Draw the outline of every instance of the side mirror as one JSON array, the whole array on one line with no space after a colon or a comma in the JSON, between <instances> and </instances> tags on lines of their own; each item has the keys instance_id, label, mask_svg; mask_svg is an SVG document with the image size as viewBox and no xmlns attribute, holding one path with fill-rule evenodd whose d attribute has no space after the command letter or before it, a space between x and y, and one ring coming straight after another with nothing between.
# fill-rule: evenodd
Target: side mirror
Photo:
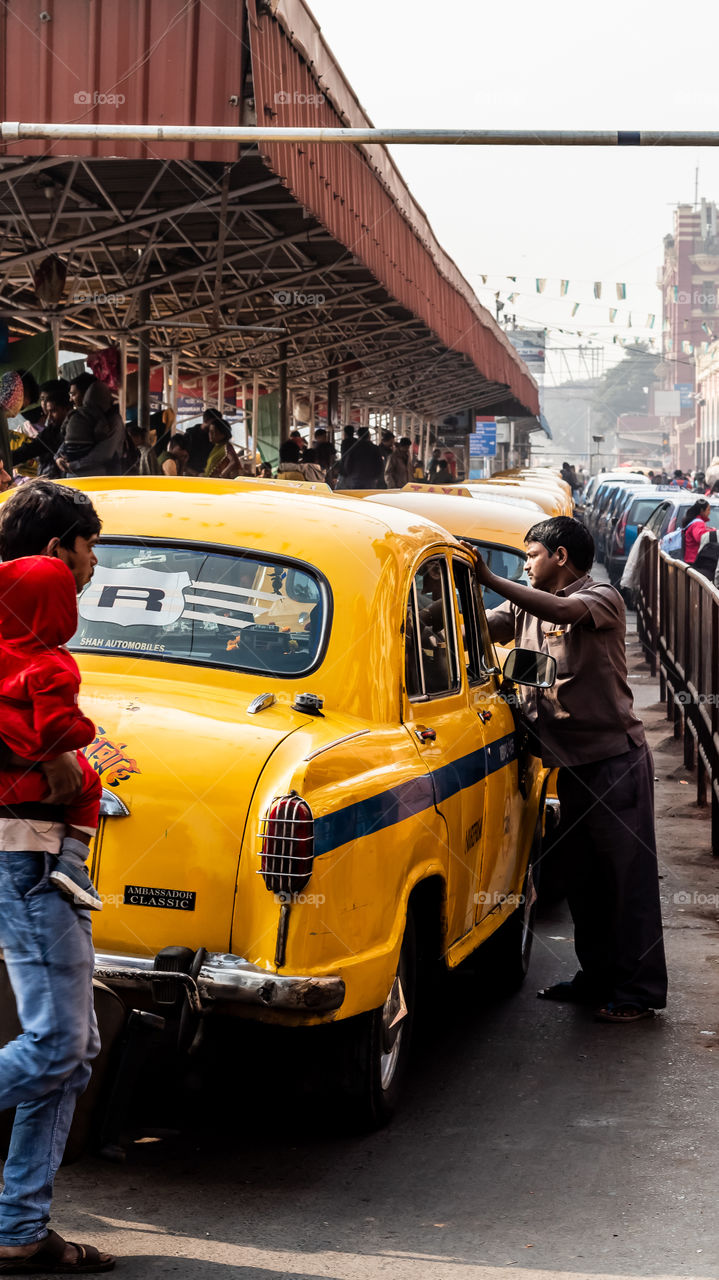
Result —
<instances>
[{"instance_id":1,"label":"side mirror","mask_svg":"<svg viewBox=\"0 0 719 1280\"><path fill-rule=\"evenodd\" d=\"M637 527L637 534L641 532L644 528L644 524L638 524Z\"/></svg>"},{"instance_id":2,"label":"side mirror","mask_svg":"<svg viewBox=\"0 0 719 1280\"><path fill-rule=\"evenodd\" d=\"M529 649L515 648L508 655L505 661L503 671L504 677L516 683L539 688L550 688L554 685L556 676L556 660L550 655Z\"/></svg>"}]
</instances>

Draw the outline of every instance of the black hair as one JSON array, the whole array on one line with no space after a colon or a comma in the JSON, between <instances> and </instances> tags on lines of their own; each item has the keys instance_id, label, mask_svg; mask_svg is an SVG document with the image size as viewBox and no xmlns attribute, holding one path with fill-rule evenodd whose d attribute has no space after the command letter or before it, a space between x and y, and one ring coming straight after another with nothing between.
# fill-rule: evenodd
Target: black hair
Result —
<instances>
[{"instance_id":1,"label":"black hair","mask_svg":"<svg viewBox=\"0 0 719 1280\"><path fill-rule=\"evenodd\" d=\"M190 453L190 443L187 435L182 432L178 432L171 436L167 444L168 451L175 445L179 444L181 448Z\"/></svg>"},{"instance_id":2,"label":"black hair","mask_svg":"<svg viewBox=\"0 0 719 1280\"><path fill-rule=\"evenodd\" d=\"M282 442L279 449L279 458L281 462L298 462L300 458L300 449L296 442L292 438Z\"/></svg>"},{"instance_id":3,"label":"black hair","mask_svg":"<svg viewBox=\"0 0 719 1280\"><path fill-rule=\"evenodd\" d=\"M203 411L202 418L217 425L226 422L219 410L213 407L208 407Z\"/></svg>"},{"instance_id":4,"label":"black hair","mask_svg":"<svg viewBox=\"0 0 719 1280\"><path fill-rule=\"evenodd\" d=\"M583 573L591 568L594 557L594 542L591 534L584 524L572 517L560 516L547 519L538 523L530 528L524 539L525 543L538 542L553 556L560 547L564 547L572 566Z\"/></svg>"},{"instance_id":5,"label":"black hair","mask_svg":"<svg viewBox=\"0 0 719 1280\"><path fill-rule=\"evenodd\" d=\"M43 394L57 406L62 406L69 407L71 403L69 392L70 384L64 379L59 378L55 379L51 379L40 384L39 393Z\"/></svg>"},{"instance_id":6,"label":"black hair","mask_svg":"<svg viewBox=\"0 0 719 1280\"><path fill-rule=\"evenodd\" d=\"M4 504L0 513L0 557L5 561L41 554L55 536L65 550L73 550L77 536L88 539L100 533L101 521L88 495L80 491L49 480L37 479L17 489Z\"/></svg>"},{"instance_id":7,"label":"black hair","mask_svg":"<svg viewBox=\"0 0 719 1280\"><path fill-rule=\"evenodd\" d=\"M711 507L707 497L703 496L690 505L683 517L681 526L684 530L695 519L699 517L702 510Z\"/></svg>"},{"instance_id":8,"label":"black hair","mask_svg":"<svg viewBox=\"0 0 719 1280\"><path fill-rule=\"evenodd\" d=\"M88 388L97 380L91 373L83 372L71 379L70 386L74 385L83 397Z\"/></svg>"},{"instance_id":9,"label":"black hair","mask_svg":"<svg viewBox=\"0 0 719 1280\"><path fill-rule=\"evenodd\" d=\"M312 448L309 448L304 451L303 456L303 462L308 462L313 463L317 461L317 454L316 450Z\"/></svg>"},{"instance_id":10,"label":"black hair","mask_svg":"<svg viewBox=\"0 0 719 1280\"><path fill-rule=\"evenodd\" d=\"M408 437L401 437L398 442L399 445L404 446L411 447L412 443L411 439Z\"/></svg>"},{"instance_id":11,"label":"black hair","mask_svg":"<svg viewBox=\"0 0 719 1280\"><path fill-rule=\"evenodd\" d=\"M229 423L220 417L212 419L211 425L214 429L222 434L227 442L232 439L232 429Z\"/></svg>"}]
</instances>

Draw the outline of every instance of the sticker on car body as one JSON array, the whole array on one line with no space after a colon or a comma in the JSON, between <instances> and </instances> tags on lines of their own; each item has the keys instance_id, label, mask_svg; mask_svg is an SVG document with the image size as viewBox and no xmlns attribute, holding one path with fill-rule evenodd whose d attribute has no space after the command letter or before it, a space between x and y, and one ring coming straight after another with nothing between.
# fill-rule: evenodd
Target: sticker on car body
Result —
<instances>
[{"instance_id":1,"label":"sticker on car body","mask_svg":"<svg viewBox=\"0 0 719 1280\"><path fill-rule=\"evenodd\" d=\"M124 904L128 905L189 911L194 911L196 902L196 891L127 885L124 888Z\"/></svg>"}]
</instances>

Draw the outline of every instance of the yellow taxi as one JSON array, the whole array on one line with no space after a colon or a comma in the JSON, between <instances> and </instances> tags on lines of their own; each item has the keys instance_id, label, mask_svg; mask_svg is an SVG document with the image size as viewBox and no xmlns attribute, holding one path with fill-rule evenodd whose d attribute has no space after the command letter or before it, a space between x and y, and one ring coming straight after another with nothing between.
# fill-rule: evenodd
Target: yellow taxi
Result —
<instances>
[{"instance_id":1,"label":"yellow taxi","mask_svg":"<svg viewBox=\"0 0 719 1280\"><path fill-rule=\"evenodd\" d=\"M544 511L547 517L571 515L571 506L566 497L556 487L521 479L503 479L492 476L491 480L465 481L468 490L480 496L486 493L508 498L529 499L538 504Z\"/></svg>"},{"instance_id":2,"label":"yellow taxi","mask_svg":"<svg viewBox=\"0 0 719 1280\"><path fill-rule=\"evenodd\" d=\"M357 500L231 481L149 478L76 481L91 497L103 522L96 572L79 599L79 628L70 646L82 667L82 708L97 724L97 736L86 752L104 784L103 816L90 863L104 906L94 921L98 976L135 1006L171 1013L175 996L195 1013L269 1020L291 1026L338 1022L350 1046L343 1089L366 1122L384 1123L397 1102L408 1052L417 993L418 960L425 958L453 968L491 938L497 968L509 984L519 984L528 965L535 897L531 868L539 853L548 772L521 745L475 586L471 557L446 530L412 512Z\"/></svg>"}]
</instances>

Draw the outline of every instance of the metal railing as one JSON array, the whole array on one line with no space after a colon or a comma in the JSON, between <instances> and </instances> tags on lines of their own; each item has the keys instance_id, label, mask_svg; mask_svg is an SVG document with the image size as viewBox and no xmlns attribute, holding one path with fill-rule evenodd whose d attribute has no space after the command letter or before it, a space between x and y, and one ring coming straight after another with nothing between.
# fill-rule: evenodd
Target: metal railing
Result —
<instances>
[{"instance_id":1,"label":"metal railing","mask_svg":"<svg viewBox=\"0 0 719 1280\"><path fill-rule=\"evenodd\" d=\"M684 563L665 554L654 537L648 534L642 541L637 596L637 631L653 675L659 673L661 698L666 702L667 719L673 723L674 737L683 741L685 767L696 771L696 803L702 807L711 802L711 842L713 855L719 857L719 592L708 579Z\"/></svg>"}]
</instances>

